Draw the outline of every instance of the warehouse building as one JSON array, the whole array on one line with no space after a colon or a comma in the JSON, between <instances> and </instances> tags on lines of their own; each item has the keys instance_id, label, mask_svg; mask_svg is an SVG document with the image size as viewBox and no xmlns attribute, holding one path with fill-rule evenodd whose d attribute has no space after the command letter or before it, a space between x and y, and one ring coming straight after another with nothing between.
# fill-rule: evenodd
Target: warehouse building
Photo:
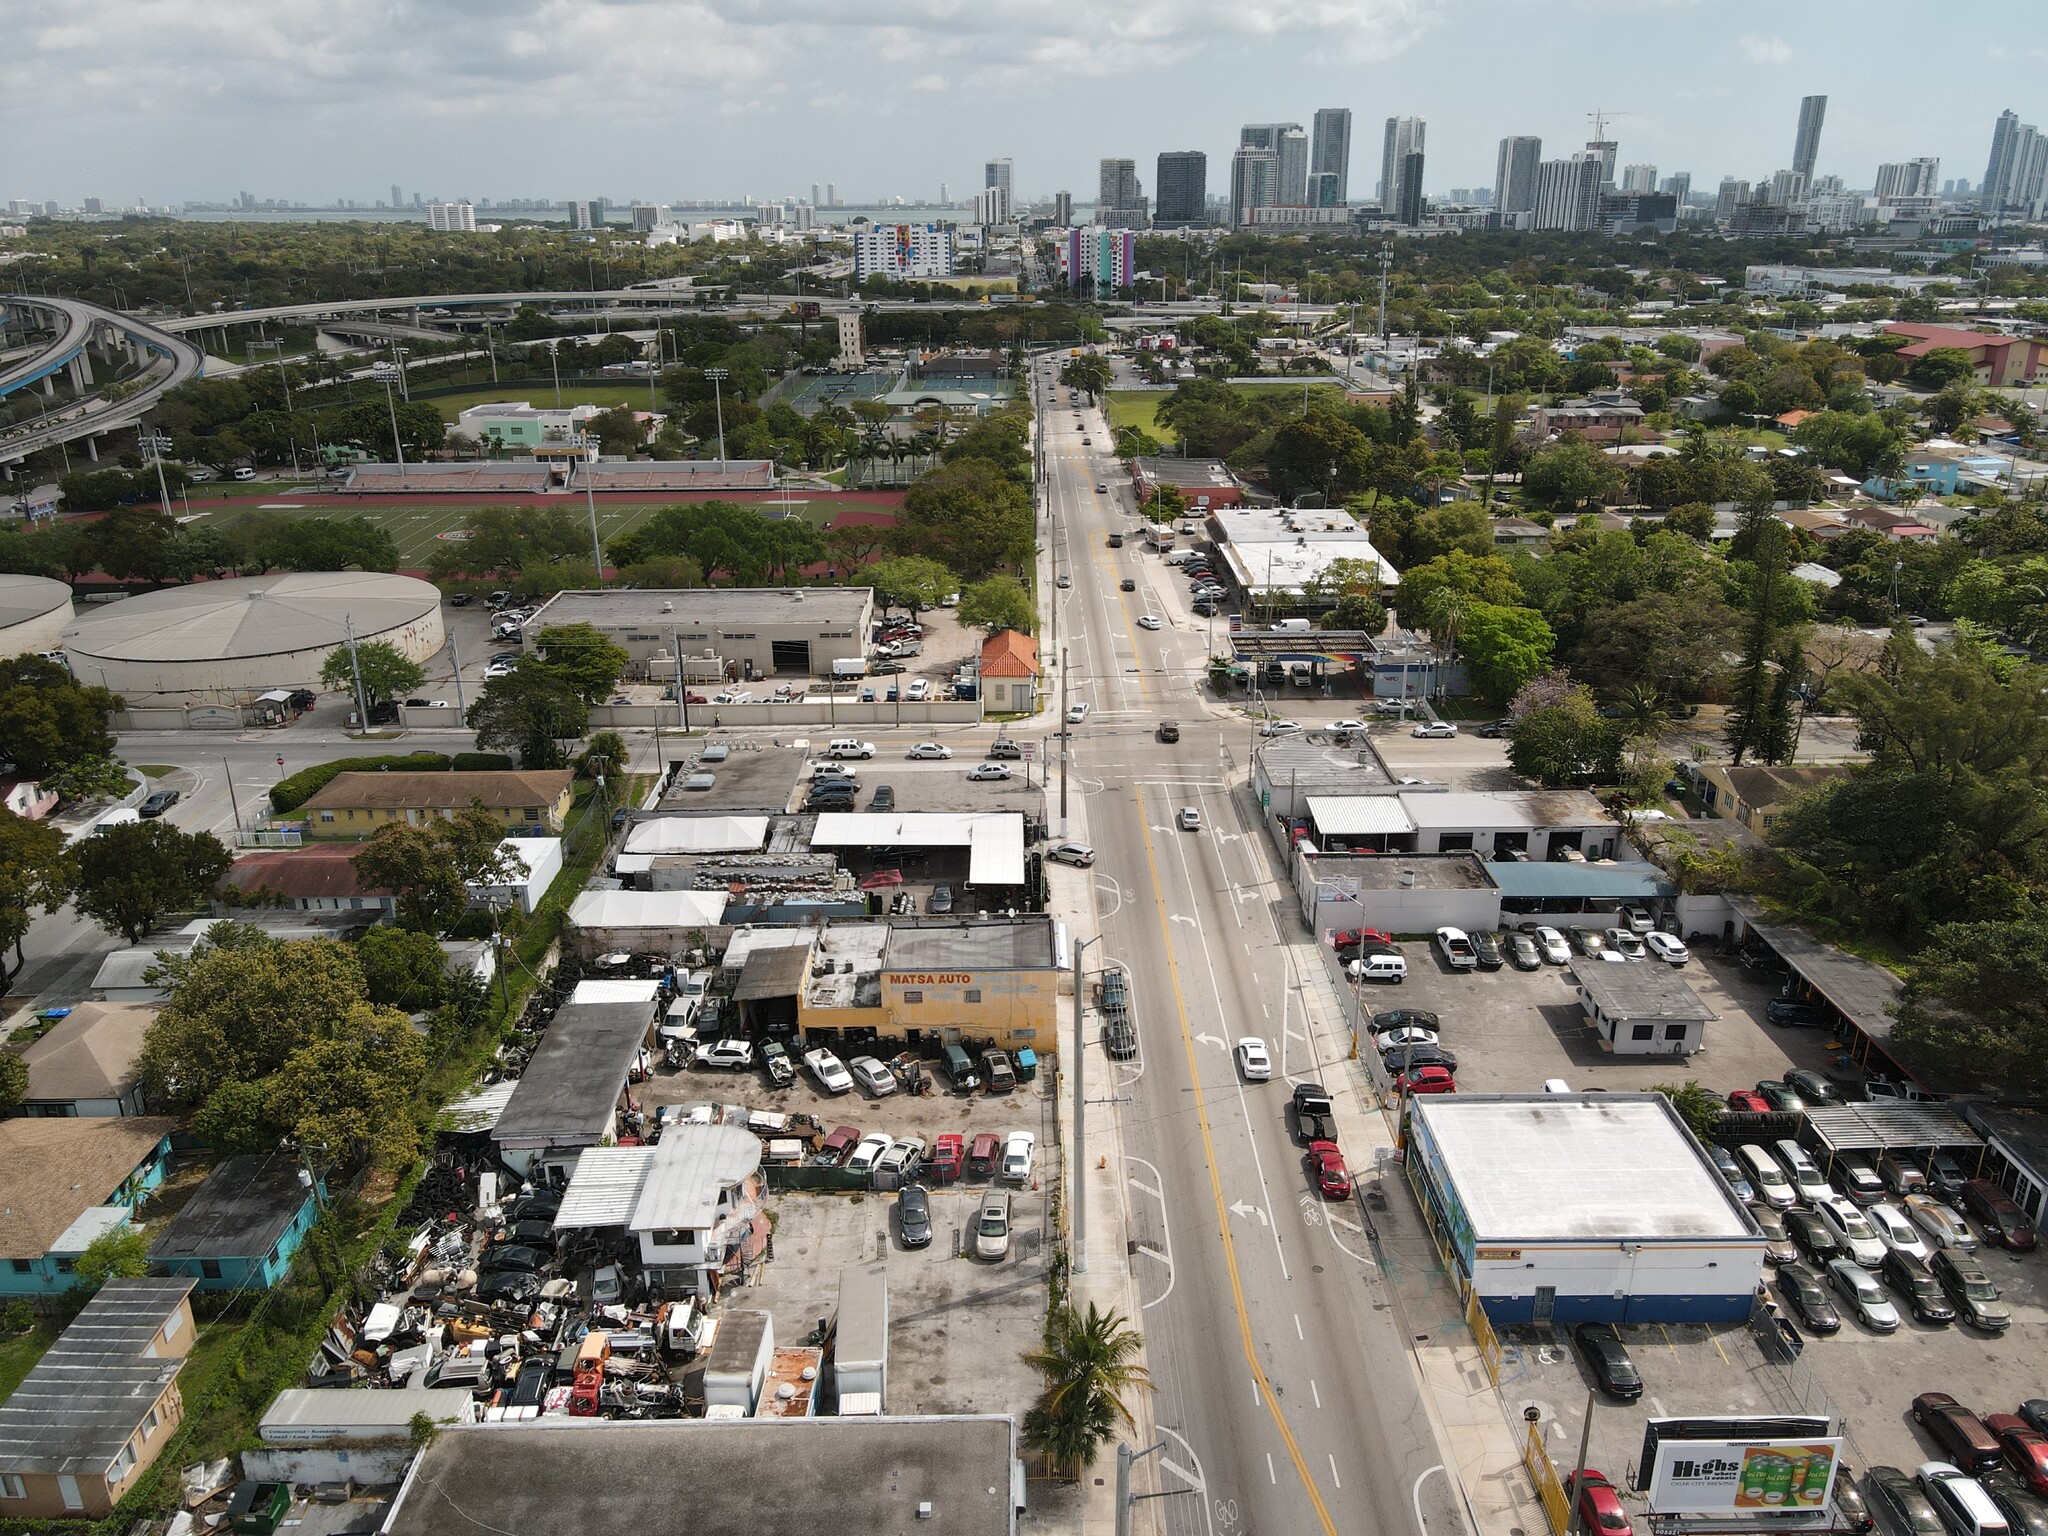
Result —
<instances>
[{"instance_id":1,"label":"warehouse building","mask_svg":"<svg viewBox=\"0 0 2048 1536\"><path fill-rule=\"evenodd\" d=\"M74 675L83 682L105 686L128 697L193 696L241 700L275 689L318 688L325 660L347 642L385 641L413 662L424 663L445 645L440 591L430 583L405 576L359 571L276 573L264 577L202 582L159 590L95 608L65 629L62 642Z\"/></svg>"},{"instance_id":2,"label":"warehouse building","mask_svg":"<svg viewBox=\"0 0 2048 1536\"><path fill-rule=\"evenodd\" d=\"M72 618L72 594L69 585L52 579L30 575L0 574L0 659L57 649Z\"/></svg>"},{"instance_id":3,"label":"warehouse building","mask_svg":"<svg viewBox=\"0 0 2048 1536\"><path fill-rule=\"evenodd\" d=\"M688 678L745 681L773 676L831 676L836 662L864 660L873 618L873 590L854 587L565 591L546 601L522 627L530 642L548 627L588 623L628 653L633 674L672 683L679 655Z\"/></svg>"},{"instance_id":4,"label":"warehouse building","mask_svg":"<svg viewBox=\"0 0 2048 1536\"><path fill-rule=\"evenodd\" d=\"M1410 1100L1408 1169L1427 1216L1470 1290L1495 1326L1578 1323L1739 1322L1748 1316L1763 1269L1763 1235L1663 1094L1454 1095Z\"/></svg>"}]
</instances>

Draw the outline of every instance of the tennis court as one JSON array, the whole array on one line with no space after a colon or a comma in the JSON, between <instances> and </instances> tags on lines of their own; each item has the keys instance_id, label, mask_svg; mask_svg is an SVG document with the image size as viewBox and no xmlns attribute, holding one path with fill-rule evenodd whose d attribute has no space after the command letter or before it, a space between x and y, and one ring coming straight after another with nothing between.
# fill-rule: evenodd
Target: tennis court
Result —
<instances>
[{"instance_id":1,"label":"tennis court","mask_svg":"<svg viewBox=\"0 0 2048 1536\"><path fill-rule=\"evenodd\" d=\"M830 406L850 407L857 401L881 398L899 387L901 374L893 370L868 370L860 373L801 377L786 386L778 398L806 418Z\"/></svg>"}]
</instances>

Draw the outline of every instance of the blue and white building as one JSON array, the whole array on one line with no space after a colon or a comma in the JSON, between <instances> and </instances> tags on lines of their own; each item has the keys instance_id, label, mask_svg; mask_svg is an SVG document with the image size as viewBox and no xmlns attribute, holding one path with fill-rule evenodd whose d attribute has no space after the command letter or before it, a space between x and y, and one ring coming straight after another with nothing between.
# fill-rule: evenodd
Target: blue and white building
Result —
<instances>
[{"instance_id":1,"label":"blue and white building","mask_svg":"<svg viewBox=\"0 0 2048 1536\"><path fill-rule=\"evenodd\" d=\"M853 234L856 284L874 275L896 280L918 280L944 278L954 275L954 232L935 223L879 225Z\"/></svg>"}]
</instances>

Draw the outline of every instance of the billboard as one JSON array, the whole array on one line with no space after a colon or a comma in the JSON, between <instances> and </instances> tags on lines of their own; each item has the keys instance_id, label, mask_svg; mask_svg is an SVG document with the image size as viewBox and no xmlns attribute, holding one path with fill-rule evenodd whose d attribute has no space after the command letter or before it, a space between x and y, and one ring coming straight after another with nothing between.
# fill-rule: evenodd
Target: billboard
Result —
<instances>
[{"instance_id":1,"label":"billboard","mask_svg":"<svg viewBox=\"0 0 2048 1536\"><path fill-rule=\"evenodd\" d=\"M1795 1440L1715 1440L1659 1439L1650 1476L1650 1509L1657 1514L1772 1514L1822 1511L1828 1507L1843 1442L1837 1436Z\"/></svg>"}]
</instances>

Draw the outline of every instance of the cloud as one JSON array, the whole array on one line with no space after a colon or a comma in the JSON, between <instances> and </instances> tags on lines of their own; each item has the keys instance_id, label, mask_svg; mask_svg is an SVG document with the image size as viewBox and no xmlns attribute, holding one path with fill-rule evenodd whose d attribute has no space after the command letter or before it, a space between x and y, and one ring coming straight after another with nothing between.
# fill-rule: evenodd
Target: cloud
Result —
<instances>
[{"instance_id":1,"label":"cloud","mask_svg":"<svg viewBox=\"0 0 2048 1536\"><path fill-rule=\"evenodd\" d=\"M1760 37L1752 34L1741 37L1739 45L1746 59L1751 63L1767 65L1781 65L1790 61L1793 55L1790 45L1778 37Z\"/></svg>"}]
</instances>

